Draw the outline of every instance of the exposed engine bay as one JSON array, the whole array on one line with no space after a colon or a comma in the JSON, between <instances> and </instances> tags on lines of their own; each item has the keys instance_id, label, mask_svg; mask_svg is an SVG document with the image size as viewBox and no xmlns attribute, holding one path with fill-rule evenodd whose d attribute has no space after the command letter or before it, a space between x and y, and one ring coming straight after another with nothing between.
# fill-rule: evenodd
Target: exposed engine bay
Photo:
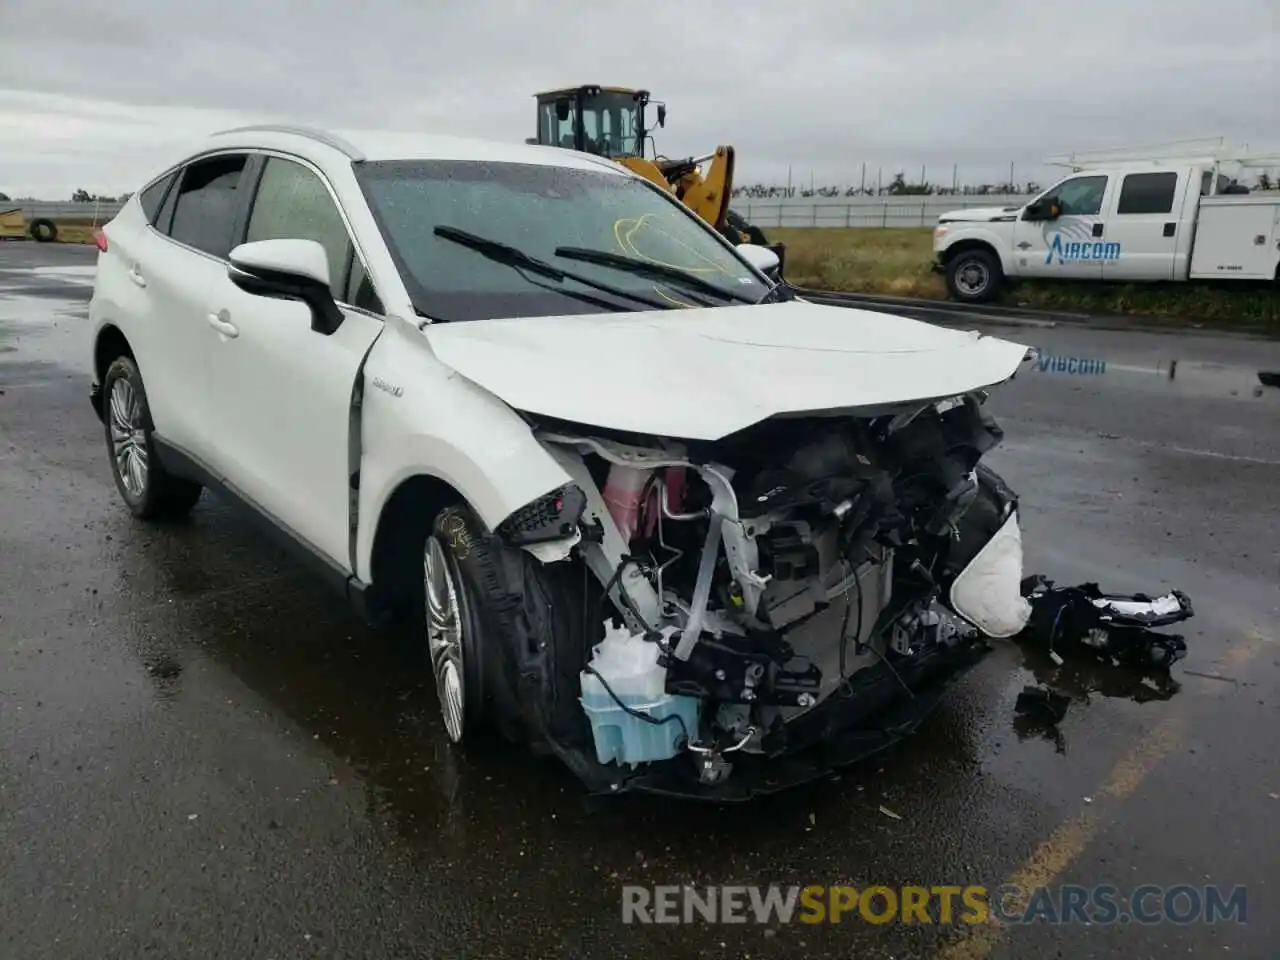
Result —
<instances>
[{"instance_id":1,"label":"exposed engine bay","mask_svg":"<svg viewBox=\"0 0 1280 960\"><path fill-rule=\"evenodd\" d=\"M983 410L984 393L978 393L873 417L793 417L767 420L715 442L689 442L610 434L562 423L536 423L537 435L575 482L518 512L499 528L499 535L552 566L580 561L596 583L599 619L584 611L591 643L574 691L591 728L590 749L574 749L571 736L550 736L553 748L591 785L610 792L631 787L730 794L735 771L816 745L830 755L844 733L883 742L893 707L904 703L916 711L930 701L933 686L976 661L986 647L982 636L1011 636L1027 622L1031 608L1019 590L1022 575L1016 496L980 459L1003 438L1000 426Z\"/></svg>"}]
</instances>

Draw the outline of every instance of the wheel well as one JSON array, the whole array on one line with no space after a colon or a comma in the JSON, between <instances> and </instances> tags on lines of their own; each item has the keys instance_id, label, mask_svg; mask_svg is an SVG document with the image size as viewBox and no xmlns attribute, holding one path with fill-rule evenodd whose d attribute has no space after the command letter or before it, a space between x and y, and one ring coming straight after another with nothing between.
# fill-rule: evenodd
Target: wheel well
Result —
<instances>
[{"instance_id":1,"label":"wheel well","mask_svg":"<svg viewBox=\"0 0 1280 960\"><path fill-rule=\"evenodd\" d=\"M983 240L969 239L960 241L947 249L944 254L944 263L949 263L960 253L977 249L983 250L991 254L1000 262L999 254L991 244Z\"/></svg>"},{"instance_id":2,"label":"wheel well","mask_svg":"<svg viewBox=\"0 0 1280 960\"><path fill-rule=\"evenodd\" d=\"M94 372L97 381L100 385L110 363L118 357L123 355L136 360L130 345L121 331L116 326L105 326L101 331L95 344L94 357Z\"/></svg>"},{"instance_id":3,"label":"wheel well","mask_svg":"<svg viewBox=\"0 0 1280 960\"><path fill-rule=\"evenodd\" d=\"M436 477L421 474L408 477L400 483L385 503L378 518L371 555L370 574L378 605L394 616L401 616L408 612L408 605L420 574L422 561L421 550L431 524L439 511L452 503L466 501L459 492L448 483Z\"/></svg>"}]
</instances>

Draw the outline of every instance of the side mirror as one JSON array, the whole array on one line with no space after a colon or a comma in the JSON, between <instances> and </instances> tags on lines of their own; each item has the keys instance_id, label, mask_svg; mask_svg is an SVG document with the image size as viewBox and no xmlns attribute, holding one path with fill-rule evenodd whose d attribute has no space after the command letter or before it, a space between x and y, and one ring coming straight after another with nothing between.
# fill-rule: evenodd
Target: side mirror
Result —
<instances>
[{"instance_id":1,"label":"side mirror","mask_svg":"<svg viewBox=\"0 0 1280 960\"><path fill-rule=\"evenodd\" d=\"M555 109L557 120L562 122L568 120L571 112L571 104L569 99L561 97L555 101Z\"/></svg>"},{"instance_id":2,"label":"side mirror","mask_svg":"<svg viewBox=\"0 0 1280 960\"><path fill-rule=\"evenodd\" d=\"M759 271L768 275L780 266L780 259L775 251L767 247L755 244L747 243L737 245L736 248L738 252L745 260Z\"/></svg>"},{"instance_id":3,"label":"side mirror","mask_svg":"<svg viewBox=\"0 0 1280 960\"><path fill-rule=\"evenodd\" d=\"M331 294L328 258L324 248L316 241L297 239L273 239L242 244L231 250L229 257L228 278L239 288L250 294L275 299L297 300L307 304L311 311L313 330L324 335L331 335L342 324L343 316Z\"/></svg>"},{"instance_id":4,"label":"side mirror","mask_svg":"<svg viewBox=\"0 0 1280 960\"><path fill-rule=\"evenodd\" d=\"M1023 219L1027 221L1049 221L1058 219L1061 215L1061 207L1056 199L1043 199L1030 204L1024 212Z\"/></svg>"},{"instance_id":5,"label":"side mirror","mask_svg":"<svg viewBox=\"0 0 1280 960\"><path fill-rule=\"evenodd\" d=\"M667 109L665 104L658 104L657 109L657 123L660 128L664 128L665 124Z\"/></svg>"}]
</instances>

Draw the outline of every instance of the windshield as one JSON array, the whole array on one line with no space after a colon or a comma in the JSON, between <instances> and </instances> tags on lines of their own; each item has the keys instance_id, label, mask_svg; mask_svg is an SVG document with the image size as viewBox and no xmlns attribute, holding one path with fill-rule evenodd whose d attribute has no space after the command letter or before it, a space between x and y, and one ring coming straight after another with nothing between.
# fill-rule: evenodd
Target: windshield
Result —
<instances>
[{"instance_id":1,"label":"windshield","mask_svg":"<svg viewBox=\"0 0 1280 960\"><path fill-rule=\"evenodd\" d=\"M449 321L607 312L612 309L645 309L634 301L600 293L603 303L591 303L575 295L594 291L570 278L559 283L500 262L436 233L438 227L450 227L516 248L523 253L598 282L675 307L693 306L716 299L702 287L557 255L557 248L584 248L676 268L723 290L726 304L734 297L758 300L770 290L700 219L644 181L620 174L541 165L466 161L397 161L356 164L357 176L418 311L431 319Z\"/></svg>"},{"instance_id":2,"label":"windshield","mask_svg":"<svg viewBox=\"0 0 1280 960\"><path fill-rule=\"evenodd\" d=\"M602 93L596 96L585 98L583 105L583 125L586 150L606 156L639 155L643 153L643 145L638 142L639 118L640 107L632 95L614 93Z\"/></svg>"}]
</instances>

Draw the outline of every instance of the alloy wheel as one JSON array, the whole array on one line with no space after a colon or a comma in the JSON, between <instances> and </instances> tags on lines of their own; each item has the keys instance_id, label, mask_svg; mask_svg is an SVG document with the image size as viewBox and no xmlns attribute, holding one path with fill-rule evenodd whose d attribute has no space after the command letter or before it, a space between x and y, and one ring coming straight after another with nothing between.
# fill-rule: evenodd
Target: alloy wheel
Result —
<instances>
[{"instance_id":1,"label":"alloy wheel","mask_svg":"<svg viewBox=\"0 0 1280 960\"><path fill-rule=\"evenodd\" d=\"M434 536L428 539L424 560L424 586L428 648L439 701L447 732L451 740L458 742L463 738L465 698L463 658L463 618L459 595L459 589L441 542Z\"/></svg>"},{"instance_id":2,"label":"alloy wheel","mask_svg":"<svg viewBox=\"0 0 1280 960\"><path fill-rule=\"evenodd\" d=\"M133 500L140 500L146 493L149 464L145 431L142 424L142 406L138 395L133 386L127 379L121 378L113 381L109 401L109 421L113 455L116 471L127 494Z\"/></svg>"}]
</instances>

